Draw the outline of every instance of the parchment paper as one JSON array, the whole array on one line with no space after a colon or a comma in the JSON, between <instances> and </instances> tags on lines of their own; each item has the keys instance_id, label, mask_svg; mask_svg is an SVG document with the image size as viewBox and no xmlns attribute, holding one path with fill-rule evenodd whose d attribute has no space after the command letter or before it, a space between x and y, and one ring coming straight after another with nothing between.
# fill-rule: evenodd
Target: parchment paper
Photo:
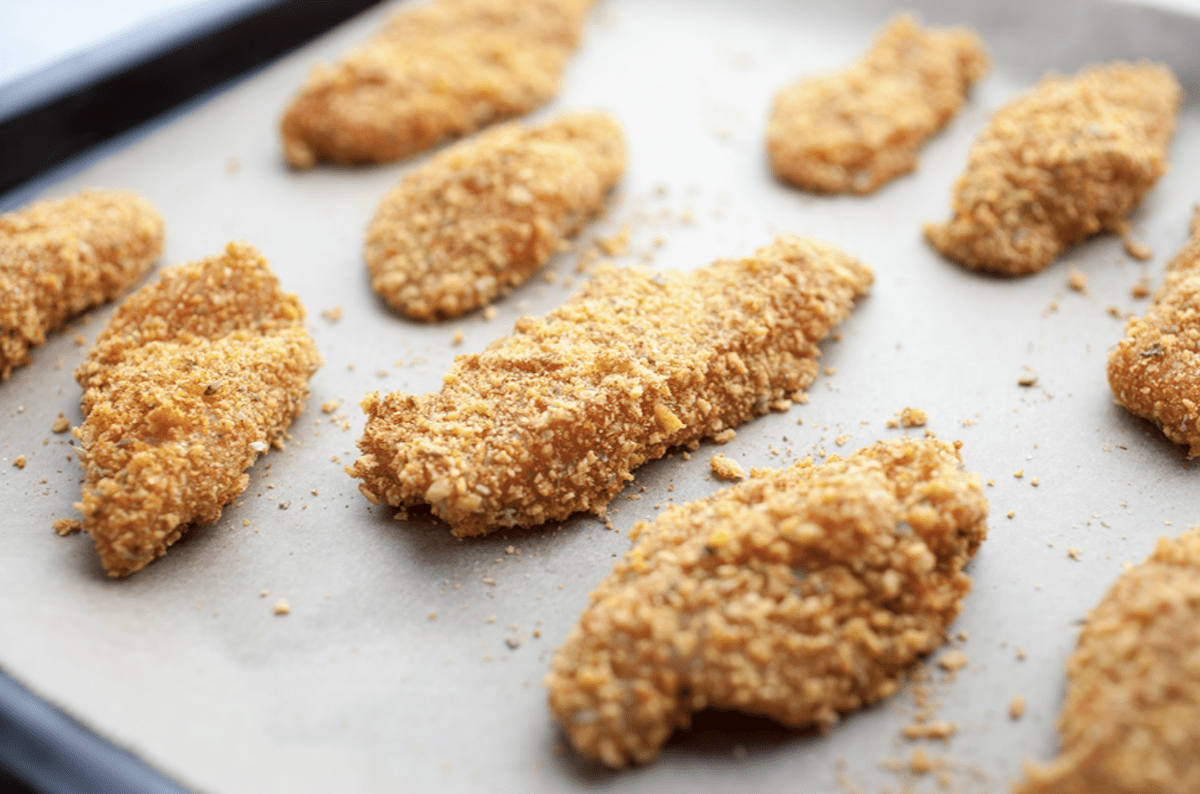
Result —
<instances>
[{"instance_id":1,"label":"parchment paper","mask_svg":"<svg viewBox=\"0 0 1200 794\"><path fill-rule=\"evenodd\" d=\"M1053 727L1079 622L1128 562L1141 561L1161 534L1177 534L1200 517L1184 450L1114 405L1105 379L1105 352L1121 337L1123 315L1147 308L1129 289L1145 275L1157 286L1167 260L1182 245L1200 181L1200 112L1188 103L1172 150L1172 167L1133 217L1134 234L1156 252L1145 265L1127 257L1113 236L1079 245L1041 274L1011 282L981 277L941 259L921 240L920 224L947 217L950 188L987 116L1050 69L1067 71L1119 57L1165 59L1195 96L1200 21L1165 11L1088 2L913 2L927 23L973 23L987 41L996 62L955 121L923 150L921 169L866 198L816 197L780 185L770 174L762 143L772 93L800 76L840 67L865 51L893 4L740 0L601 0L555 101L531 120L576 108L604 108L619 117L629 138L629 170L606 216L536 278L497 305L498 315L420 326L389 312L369 291L361 254L362 233L382 195L423 158L381 167L289 172L280 158L277 119L314 60L331 61L378 26L383 10L361 17L46 192L58 196L88 186L135 189L155 203L167 219L166 265L214 254L231 238L254 242L308 309L310 328L326 360L287 451L269 453L252 470L252 486L215 526L193 529L161 559L126 581L106 579L87 536L56 537L51 522L72 515L81 473L68 438L50 431L59 410L77 425L79 390L70 373L111 312L110 306L51 338L0 392L0 665L34 691L199 792L450 791L707 791L739 786L767 791L899 790L907 779L885 763L909 758L915 745L900 736L916 709L911 691L847 718L824 737L733 715L705 715L648 766L613 774L575 759L548 718L541 681L549 660L638 520L717 489L707 459L720 450L747 466L779 466L806 455L850 450L904 432L885 423L906 405L924 408L938 437L963 440L966 467L990 479L991 533L971 568L975 586L953 631L971 663L951 681L930 664L937 718L957 723L951 741L921 743L961 791L1002 791L1019 776L1021 759L1052 756L1057 743ZM627 227L632 241L625 261L683 270L752 251L783 231L814 235L843 247L875 267L876 285L825 352L809 403L741 427L735 440L647 465L611 507L615 533L586 515L558 525L459 542L433 518L398 521L360 496L344 472L364 421L356 403L370 390L434 391L456 354L477 350L508 332L519 315L545 313L572 294L578 251ZM1008 704L1019 693L1029 702L1023 719L1009 719ZM1067 289L1070 266L1087 275L1086 292ZM331 398L345 401L333 416L319 407ZM291 615L272 614L279 598L288 599ZM320 315L336 306L345 313L336 323ZM935 790L934 776L923 777L915 790Z\"/></svg>"}]
</instances>

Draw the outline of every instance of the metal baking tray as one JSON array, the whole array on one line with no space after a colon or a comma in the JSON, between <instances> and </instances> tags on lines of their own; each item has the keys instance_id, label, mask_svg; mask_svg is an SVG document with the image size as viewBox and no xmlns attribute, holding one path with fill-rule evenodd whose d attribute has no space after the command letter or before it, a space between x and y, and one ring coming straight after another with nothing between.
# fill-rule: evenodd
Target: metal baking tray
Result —
<instances>
[{"instance_id":1,"label":"metal baking tray","mask_svg":"<svg viewBox=\"0 0 1200 794\"><path fill-rule=\"evenodd\" d=\"M251 470L252 486L216 525L193 529L161 559L126 581L105 578L87 536L56 537L50 524L73 513L80 473L67 438L49 430L60 410L77 424L79 391L70 374L113 309L105 306L56 335L0 391L0 668L84 725L196 791L702 791L751 786L762 790L938 790L938 775L913 776L903 764L919 744L959 791L1002 791L1020 775L1021 761L1052 756L1065 663L1085 614L1129 563L1196 520L1193 473L1183 450L1113 404L1105 378L1105 353L1121 337L1124 315L1146 311L1129 290L1145 276L1159 284L1167 260L1184 242L1200 176L1200 112L1189 99L1171 150L1171 169L1132 216L1133 235L1155 250L1149 263L1131 260L1113 236L1086 241L1039 275L1017 280L985 278L941 259L921 238L921 223L947 217L950 188L988 115L1045 74L1118 58L1165 60L1193 96L1200 71L1200 19L1167 10L1078 0L905 4L930 24L972 24L986 40L995 62L960 113L921 153L921 168L866 198L814 196L781 185L771 176L762 143L772 94L802 76L840 67L863 52L896 4L771 0L600 0L556 100L530 117L534 122L568 109L600 108L615 114L626 130L630 167L607 212L541 274L484 313L432 325L410 323L388 310L369 290L361 253L363 231L384 193L425 157L373 168L289 172L281 158L277 120L314 60L330 61L375 30L386 10L373 10L43 190L50 197L89 186L137 189L167 218L166 265L210 255L234 238L255 243L309 310L307 323L326 361L286 451L269 453ZM917 709L914 689L847 717L824 736L738 715L705 714L651 765L613 773L576 758L548 717L542 680L549 660L639 519L718 489L707 462L718 450L747 466L779 466L811 454L845 452L904 432L887 421L908 405L924 408L938 437L963 440L962 459L990 485L991 533L969 570L975 585L951 634L971 662L951 679L930 660L925 688L956 732L949 740L912 743L901 734ZM822 372L806 404L750 422L729 442L647 464L611 507L614 532L593 517L462 541L428 516L401 521L365 500L344 472L363 424L357 401L372 390L433 391L457 354L480 350L525 314L545 314L574 292L580 252L625 230L631 244L618 261L685 270L752 251L785 231L832 241L875 267L876 285L823 351ZM1008 703L1020 693L1029 705L1021 720L1008 717ZM1084 293L1066 286L1072 266L1088 278ZM271 612L281 596L292 606L286 617Z\"/></svg>"}]
</instances>

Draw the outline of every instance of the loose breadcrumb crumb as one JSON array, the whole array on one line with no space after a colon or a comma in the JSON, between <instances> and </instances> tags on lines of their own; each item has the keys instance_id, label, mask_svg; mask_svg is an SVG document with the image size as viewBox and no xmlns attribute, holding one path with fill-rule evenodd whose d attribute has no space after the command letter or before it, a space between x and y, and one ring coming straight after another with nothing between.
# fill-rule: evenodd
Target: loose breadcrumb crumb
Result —
<instances>
[{"instance_id":1,"label":"loose breadcrumb crumb","mask_svg":"<svg viewBox=\"0 0 1200 794\"><path fill-rule=\"evenodd\" d=\"M291 610L288 602L285 598L280 598L273 608L274 615L285 615L290 614Z\"/></svg>"},{"instance_id":2,"label":"loose breadcrumb crumb","mask_svg":"<svg viewBox=\"0 0 1200 794\"><path fill-rule=\"evenodd\" d=\"M1150 296L1152 291L1150 287L1150 280L1148 275L1143 275L1141 279L1131 288L1130 293L1132 298L1137 299L1142 299Z\"/></svg>"},{"instance_id":3,"label":"loose breadcrumb crumb","mask_svg":"<svg viewBox=\"0 0 1200 794\"><path fill-rule=\"evenodd\" d=\"M903 735L907 740L930 739L947 739L957 734L958 728L955 723L947 721L935 721L931 722L918 722L907 725L902 730Z\"/></svg>"},{"instance_id":4,"label":"loose breadcrumb crumb","mask_svg":"<svg viewBox=\"0 0 1200 794\"><path fill-rule=\"evenodd\" d=\"M82 522L77 519L62 518L53 522L53 528L59 536L68 536L81 530L83 526Z\"/></svg>"},{"instance_id":5,"label":"loose breadcrumb crumb","mask_svg":"<svg viewBox=\"0 0 1200 794\"><path fill-rule=\"evenodd\" d=\"M59 412L59 414L52 426L52 432L59 434L66 432L70 429L70 422L64 416L63 412Z\"/></svg>"},{"instance_id":6,"label":"loose breadcrumb crumb","mask_svg":"<svg viewBox=\"0 0 1200 794\"><path fill-rule=\"evenodd\" d=\"M767 148L774 170L783 179L807 190L869 194L886 182L917 167L917 151L926 140L945 126L959 109L969 89L985 72L989 62L980 38L966 28L924 29L909 15L898 15L889 22L864 59L835 74L804 80L780 91L774 102L767 130Z\"/></svg>"},{"instance_id":7,"label":"loose breadcrumb crumb","mask_svg":"<svg viewBox=\"0 0 1200 794\"><path fill-rule=\"evenodd\" d=\"M986 535L987 506L976 476L963 472L956 447L944 442L902 438L880 443L820 466L807 462L779 471L756 469L749 480L702 500L669 509L652 524L638 523L631 533L636 543L591 595L590 604L555 655L547 681L551 709L577 751L613 767L654 759L675 728L688 726L691 714L709 707L765 715L789 726L832 726L842 714L895 694L908 667L939 646L971 583L962 570Z\"/></svg>"},{"instance_id":8,"label":"loose breadcrumb crumb","mask_svg":"<svg viewBox=\"0 0 1200 794\"><path fill-rule=\"evenodd\" d=\"M585 18L594 0L441 0L412 9L405 7L391 17L381 31L333 67L317 66L281 121L284 155L292 167L304 169L324 160L346 165L385 162L424 150L446 137L465 135L489 123L528 112L555 96L564 62L578 44Z\"/></svg>"},{"instance_id":9,"label":"loose breadcrumb crumb","mask_svg":"<svg viewBox=\"0 0 1200 794\"><path fill-rule=\"evenodd\" d=\"M1024 716L1026 709L1026 700L1024 696L1020 694L1016 694L1012 699L1009 706L1009 714L1011 719L1018 720Z\"/></svg>"},{"instance_id":10,"label":"loose breadcrumb crumb","mask_svg":"<svg viewBox=\"0 0 1200 794\"><path fill-rule=\"evenodd\" d=\"M719 454L714 456L710 459L710 467L713 473L717 478L727 480L737 480L744 479L746 475L745 470L734 460L724 455Z\"/></svg>"},{"instance_id":11,"label":"loose breadcrumb crumb","mask_svg":"<svg viewBox=\"0 0 1200 794\"><path fill-rule=\"evenodd\" d=\"M1109 354L1107 367L1108 381L1118 403L1136 416L1151 420L1174 442L1188 445L1190 459L1200 455L1200 215L1200 211L1192 219L1192 237L1167 267L1165 284L1158 291L1144 318L1133 318L1126 325L1124 337Z\"/></svg>"},{"instance_id":12,"label":"loose breadcrumb crumb","mask_svg":"<svg viewBox=\"0 0 1200 794\"><path fill-rule=\"evenodd\" d=\"M1153 257L1153 249L1144 243L1138 242L1127 236L1123 240L1123 247L1127 254L1140 261L1147 261Z\"/></svg>"},{"instance_id":13,"label":"loose breadcrumb crumb","mask_svg":"<svg viewBox=\"0 0 1200 794\"><path fill-rule=\"evenodd\" d=\"M504 125L450 147L410 173L382 201L368 229L364 253L373 288L389 305L417 320L453 318L488 303L526 281L603 207L604 199L623 174L626 159L621 127L604 113L572 113L538 128L525 129L515 124Z\"/></svg>"},{"instance_id":14,"label":"loose breadcrumb crumb","mask_svg":"<svg viewBox=\"0 0 1200 794\"><path fill-rule=\"evenodd\" d=\"M282 447L286 428L303 409L310 378L322 361L303 324L304 311L295 296L283 292L263 257L247 243L230 243L222 255L164 270L160 279L130 296L119 307L74 376L83 388L80 459L86 470L81 500L76 506L110 576L130 575L161 555L192 524L212 524L249 483L244 470L272 445Z\"/></svg>"},{"instance_id":15,"label":"loose breadcrumb crumb","mask_svg":"<svg viewBox=\"0 0 1200 794\"><path fill-rule=\"evenodd\" d=\"M1073 290L1080 292L1085 292L1088 284L1088 279L1086 275L1074 267L1068 268L1068 286Z\"/></svg>"},{"instance_id":16,"label":"loose breadcrumb crumb","mask_svg":"<svg viewBox=\"0 0 1200 794\"><path fill-rule=\"evenodd\" d=\"M484 534L506 526L531 526L586 510L602 514L607 503L632 477L631 470L677 446L689 446L768 411L770 403L808 387L817 375L818 342L849 313L854 300L865 293L874 277L868 267L828 244L784 235L749 258L722 261L686 274L640 268L604 268L571 301L543 318L521 317L512 334L481 353L459 356L438 393L417 397L400 392L368 395L361 405L368 416L359 458L350 470L367 500L399 507L427 502L458 536Z\"/></svg>"},{"instance_id":17,"label":"loose breadcrumb crumb","mask_svg":"<svg viewBox=\"0 0 1200 794\"><path fill-rule=\"evenodd\" d=\"M37 202L15 212L0 215L0 381L9 378L13 369L31 362L30 349L43 343L48 332L58 328L69 318L93 306L112 300L134 284L163 252L164 226L161 216L145 199L127 192L87 191L67 198Z\"/></svg>"},{"instance_id":18,"label":"loose breadcrumb crumb","mask_svg":"<svg viewBox=\"0 0 1200 794\"><path fill-rule=\"evenodd\" d=\"M1068 692L1057 724L1061 737L1060 755L1048 763L1026 766L1026 780L1016 787L1017 794L1095 794L1099 792L1190 794L1200 790L1200 766L1197 762L1197 749L1200 745L1200 675L1196 663L1200 640L1200 529L1195 527L1174 540L1161 538L1147 561L1123 573L1084 622L1077 646L1067 664Z\"/></svg>"},{"instance_id":19,"label":"loose breadcrumb crumb","mask_svg":"<svg viewBox=\"0 0 1200 794\"><path fill-rule=\"evenodd\" d=\"M928 418L927 413L919 408L907 407L902 410L900 417L900 423L904 428L921 427L926 425Z\"/></svg>"},{"instance_id":20,"label":"loose breadcrumb crumb","mask_svg":"<svg viewBox=\"0 0 1200 794\"><path fill-rule=\"evenodd\" d=\"M16 468L20 469L24 469L27 464L27 460L25 455L21 454L14 459L13 464Z\"/></svg>"},{"instance_id":21,"label":"loose breadcrumb crumb","mask_svg":"<svg viewBox=\"0 0 1200 794\"><path fill-rule=\"evenodd\" d=\"M343 316L343 310L339 305L332 308L322 311L321 316L332 322L338 322Z\"/></svg>"},{"instance_id":22,"label":"loose breadcrumb crumb","mask_svg":"<svg viewBox=\"0 0 1200 794\"><path fill-rule=\"evenodd\" d=\"M716 434L711 439L716 443L723 444L735 438L737 434L735 430L731 428L728 428Z\"/></svg>"},{"instance_id":23,"label":"loose breadcrumb crumb","mask_svg":"<svg viewBox=\"0 0 1200 794\"><path fill-rule=\"evenodd\" d=\"M954 217L945 224L926 224L926 239L945 256L968 267L1010 276L1026 275L1044 269L1065 248L1101 231L1125 231L1125 217L1166 170L1166 155L1182 100L1181 87L1169 68L1157 64L1115 62L1107 66L1091 66L1073 77L1047 76L1035 88L995 114L972 148L965 174L955 184L952 206Z\"/></svg>"}]
</instances>

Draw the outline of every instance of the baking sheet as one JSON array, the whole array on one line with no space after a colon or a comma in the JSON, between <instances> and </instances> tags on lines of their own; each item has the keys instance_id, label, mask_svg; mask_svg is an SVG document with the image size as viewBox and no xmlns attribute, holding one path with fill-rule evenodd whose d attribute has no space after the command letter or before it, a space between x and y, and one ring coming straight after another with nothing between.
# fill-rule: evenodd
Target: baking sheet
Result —
<instances>
[{"instance_id":1,"label":"baking sheet","mask_svg":"<svg viewBox=\"0 0 1200 794\"><path fill-rule=\"evenodd\" d=\"M166 265L214 254L231 238L256 243L309 310L308 324L326 360L288 447L257 462L249 491L213 526L193 529L163 558L126 581L106 579L86 535L58 539L50 524L73 513L81 473L67 438L50 430L60 410L77 425L79 391L70 373L111 312L110 306L52 337L0 392L0 666L39 694L199 792L694 790L752 785L763 790L936 790L937 780L893 771L918 746L900 736L916 710L912 691L853 715L822 737L735 715L706 715L647 766L614 774L573 757L548 719L541 681L550 658L639 519L716 490L707 461L717 450L748 466L778 466L806 455L846 451L904 432L885 423L906 405L924 408L938 437L962 440L965 466L990 479L991 533L970 570L975 585L953 630L971 663L952 680L930 665L937 717L959 727L949 742L919 742L961 791L1005 791L1025 758L1048 758L1057 746L1053 726L1064 689L1063 665L1082 618L1128 562L1140 561L1161 534L1176 534L1198 519L1184 449L1114 405L1104 377L1105 353L1121 336L1123 314L1146 309L1129 291L1144 275L1160 284L1166 260L1182 245L1200 181L1200 112L1186 105L1172 149L1172 168L1133 216L1134 235L1155 250L1148 264L1129 259L1112 236L1078 246L1041 274L1014 282L981 277L940 259L920 238L921 223L946 218L950 188L988 115L1051 68L1067 71L1115 57L1164 59L1196 94L1198 20L1160 10L1083 2L913 3L928 23L974 23L996 62L947 131L924 147L921 169L867 198L817 197L786 188L771 178L762 143L772 93L800 76L839 67L862 52L895 5L771 0L601 0L557 100L530 120L577 108L606 108L626 126L630 167L607 215L536 278L496 305L497 315L419 326L392 314L370 293L361 256L362 233L382 195L424 157L383 167L289 172L278 153L277 118L314 60L330 61L376 28L384 9L366 14L167 126L45 191L55 197L89 186L135 189L153 201L167 219ZM480 350L526 313L543 314L572 294L578 251L627 228L631 239L626 261L683 269L750 252L780 232L808 233L839 245L875 267L876 286L825 350L810 402L743 426L733 441L646 465L611 507L614 532L592 517L461 542L430 517L402 522L364 500L343 472L364 423L356 401L373 390L433 391L457 353ZM1016 693L1028 701L1027 715L1014 722L1006 711ZM1083 294L1066 288L1070 266L1088 276ZM277 599L288 599L291 615L272 614ZM319 410L330 399L344 400L334 416ZM1016 385L1027 372L1039 378L1032 389ZM336 323L320 313L341 307Z\"/></svg>"}]
</instances>

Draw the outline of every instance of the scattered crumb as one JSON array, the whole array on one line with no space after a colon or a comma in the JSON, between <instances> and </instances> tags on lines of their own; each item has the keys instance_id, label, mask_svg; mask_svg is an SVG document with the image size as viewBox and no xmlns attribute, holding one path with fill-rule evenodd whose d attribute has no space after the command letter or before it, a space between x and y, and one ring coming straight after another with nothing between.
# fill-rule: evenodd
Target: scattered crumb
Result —
<instances>
[{"instance_id":1,"label":"scattered crumb","mask_svg":"<svg viewBox=\"0 0 1200 794\"><path fill-rule=\"evenodd\" d=\"M1014 477L1019 479L1023 477L1024 473L1024 469L1020 469L1020 470L1015 471L1013 475Z\"/></svg>"},{"instance_id":2,"label":"scattered crumb","mask_svg":"<svg viewBox=\"0 0 1200 794\"><path fill-rule=\"evenodd\" d=\"M521 643L521 639L518 637L509 636L505 638L506 645L511 649L515 649L519 647Z\"/></svg>"},{"instance_id":3,"label":"scattered crumb","mask_svg":"<svg viewBox=\"0 0 1200 794\"><path fill-rule=\"evenodd\" d=\"M437 618L437 613L435 612L430 612L428 616L428 620L431 621L435 621Z\"/></svg>"},{"instance_id":4,"label":"scattered crumb","mask_svg":"<svg viewBox=\"0 0 1200 794\"><path fill-rule=\"evenodd\" d=\"M70 429L70 422L64 416L63 412L59 412L58 418L54 422L52 426L52 431L57 434L63 433Z\"/></svg>"},{"instance_id":5,"label":"scattered crumb","mask_svg":"<svg viewBox=\"0 0 1200 794\"><path fill-rule=\"evenodd\" d=\"M19 469L24 469L26 466L26 456L22 454L17 457L13 462L13 465Z\"/></svg>"},{"instance_id":6,"label":"scattered crumb","mask_svg":"<svg viewBox=\"0 0 1200 794\"><path fill-rule=\"evenodd\" d=\"M275 615L286 615L290 613L290 606L285 598L281 598L272 609Z\"/></svg>"},{"instance_id":7,"label":"scattered crumb","mask_svg":"<svg viewBox=\"0 0 1200 794\"><path fill-rule=\"evenodd\" d=\"M1026 710L1026 700L1023 695L1017 694L1012 699L1009 706L1009 714L1011 719L1018 720L1023 716Z\"/></svg>"},{"instance_id":8,"label":"scattered crumb","mask_svg":"<svg viewBox=\"0 0 1200 794\"><path fill-rule=\"evenodd\" d=\"M1015 514L1015 510L1011 510L1006 514L1007 518L1011 519L1014 518Z\"/></svg>"},{"instance_id":9,"label":"scattered crumb","mask_svg":"<svg viewBox=\"0 0 1200 794\"><path fill-rule=\"evenodd\" d=\"M926 412L919 408L907 407L902 410L900 417L900 422L902 426L906 428L917 427L923 427L927 422L928 417Z\"/></svg>"},{"instance_id":10,"label":"scattered crumb","mask_svg":"<svg viewBox=\"0 0 1200 794\"><path fill-rule=\"evenodd\" d=\"M1030 485L1034 487L1038 487L1039 485L1039 478L1035 477L1030 480Z\"/></svg>"},{"instance_id":11,"label":"scattered crumb","mask_svg":"<svg viewBox=\"0 0 1200 794\"><path fill-rule=\"evenodd\" d=\"M79 531L82 529L82 522L78 519L63 518L54 521L53 526L58 535L64 537Z\"/></svg>"},{"instance_id":12,"label":"scattered crumb","mask_svg":"<svg viewBox=\"0 0 1200 794\"><path fill-rule=\"evenodd\" d=\"M621 256L628 250L629 232L629 228L624 228L617 234L609 238L597 241L597 247L605 254L612 257Z\"/></svg>"},{"instance_id":13,"label":"scattered crumb","mask_svg":"<svg viewBox=\"0 0 1200 794\"><path fill-rule=\"evenodd\" d=\"M954 735L957 731L957 726L954 722L942 721L923 723L915 722L904 727L902 732L906 739L912 740L923 739L946 739Z\"/></svg>"},{"instance_id":14,"label":"scattered crumb","mask_svg":"<svg viewBox=\"0 0 1200 794\"><path fill-rule=\"evenodd\" d=\"M452 338L452 345L456 346L462 344L465 338L464 334L462 330L456 330Z\"/></svg>"},{"instance_id":15,"label":"scattered crumb","mask_svg":"<svg viewBox=\"0 0 1200 794\"><path fill-rule=\"evenodd\" d=\"M1144 275L1131 289L1130 294L1135 299L1142 299L1147 297L1151 294L1150 279L1148 275Z\"/></svg>"},{"instance_id":16,"label":"scattered crumb","mask_svg":"<svg viewBox=\"0 0 1200 794\"><path fill-rule=\"evenodd\" d=\"M1072 266L1068 271L1068 286L1073 290L1080 292L1084 292L1088 284L1088 278L1084 273Z\"/></svg>"},{"instance_id":17,"label":"scattered crumb","mask_svg":"<svg viewBox=\"0 0 1200 794\"><path fill-rule=\"evenodd\" d=\"M493 306L489 306L484 309L483 313L483 317L485 321L491 321L495 319L498 315L498 310Z\"/></svg>"},{"instance_id":18,"label":"scattered crumb","mask_svg":"<svg viewBox=\"0 0 1200 794\"><path fill-rule=\"evenodd\" d=\"M910 770L915 774L925 774L931 771L934 767L933 762L923 748L918 746L913 751L909 764Z\"/></svg>"},{"instance_id":19,"label":"scattered crumb","mask_svg":"<svg viewBox=\"0 0 1200 794\"><path fill-rule=\"evenodd\" d=\"M1153 257L1153 251L1148 245L1134 240L1127 236L1123 240L1124 250L1131 256L1140 261L1147 261Z\"/></svg>"},{"instance_id":20,"label":"scattered crumb","mask_svg":"<svg viewBox=\"0 0 1200 794\"><path fill-rule=\"evenodd\" d=\"M710 459L710 466L714 475L719 479L730 480L739 480L744 479L746 475L744 469L734 460L724 455L717 454Z\"/></svg>"},{"instance_id":21,"label":"scattered crumb","mask_svg":"<svg viewBox=\"0 0 1200 794\"><path fill-rule=\"evenodd\" d=\"M719 444L725 443L736 437L736 431L731 428L726 428L713 436L713 441Z\"/></svg>"},{"instance_id":22,"label":"scattered crumb","mask_svg":"<svg viewBox=\"0 0 1200 794\"><path fill-rule=\"evenodd\" d=\"M324 402L321 406L322 411L327 414L330 414L336 411L341 405L341 400L335 398Z\"/></svg>"},{"instance_id":23,"label":"scattered crumb","mask_svg":"<svg viewBox=\"0 0 1200 794\"><path fill-rule=\"evenodd\" d=\"M1027 657L1026 651L1023 647L1016 647L1016 656L1018 660L1023 660Z\"/></svg>"},{"instance_id":24,"label":"scattered crumb","mask_svg":"<svg viewBox=\"0 0 1200 794\"><path fill-rule=\"evenodd\" d=\"M1018 385L1024 387L1031 387L1037 384L1037 376L1030 374L1024 374L1017 381Z\"/></svg>"},{"instance_id":25,"label":"scattered crumb","mask_svg":"<svg viewBox=\"0 0 1200 794\"><path fill-rule=\"evenodd\" d=\"M969 663L968 657L961 651L956 649L952 649L942 654L938 660L938 665L948 673L953 674L959 671Z\"/></svg>"},{"instance_id":26,"label":"scattered crumb","mask_svg":"<svg viewBox=\"0 0 1200 794\"><path fill-rule=\"evenodd\" d=\"M847 434L843 434L838 436L835 440L836 445L839 447L843 446L850 440L850 436Z\"/></svg>"},{"instance_id":27,"label":"scattered crumb","mask_svg":"<svg viewBox=\"0 0 1200 794\"><path fill-rule=\"evenodd\" d=\"M339 305L332 308L322 311L321 316L332 322L337 322L343 317L343 310Z\"/></svg>"},{"instance_id":28,"label":"scattered crumb","mask_svg":"<svg viewBox=\"0 0 1200 794\"><path fill-rule=\"evenodd\" d=\"M1068 556L1074 560L1081 561L1081 552L1074 547L1069 547L1068 552Z\"/></svg>"}]
</instances>

